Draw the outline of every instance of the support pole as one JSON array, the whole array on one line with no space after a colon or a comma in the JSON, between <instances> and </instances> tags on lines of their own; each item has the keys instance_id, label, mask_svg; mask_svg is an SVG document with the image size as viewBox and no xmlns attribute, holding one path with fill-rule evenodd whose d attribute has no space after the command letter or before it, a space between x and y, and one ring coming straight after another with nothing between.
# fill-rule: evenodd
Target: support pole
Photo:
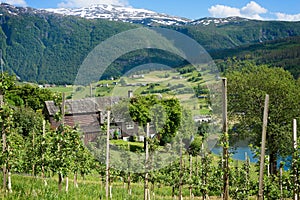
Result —
<instances>
[{"instance_id":1,"label":"support pole","mask_svg":"<svg viewBox=\"0 0 300 200\"><path fill-rule=\"evenodd\" d=\"M149 159L149 146L148 142L149 136L150 135L149 132L150 131L149 128L149 123L147 123L146 137L145 140L145 172L144 189L144 200L150 200L150 195L148 194L150 194L149 190L148 181Z\"/></svg>"},{"instance_id":2,"label":"support pole","mask_svg":"<svg viewBox=\"0 0 300 200\"><path fill-rule=\"evenodd\" d=\"M62 93L62 104L61 108L62 116L61 124L64 125L65 121L64 117L65 119L65 93Z\"/></svg>"},{"instance_id":3,"label":"support pole","mask_svg":"<svg viewBox=\"0 0 300 200\"><path fill-rule=\"evenodd\" d=\"M181 200L182 200L182 185L183 179L182 181L183 177L183 162L182 147L182 137L180 140L180 170L179 174L180 172L179 177L180 175L179 180L179 192L178 199Z\"/></svg>"},{"instance_id":4,"label":"support pole","mask_svg":"<svg viewBox=\"0 0 300 200\"><path fill-rule=\"evenodd\" d=\"M62 99L61 112L62 114L61 123L63 127L61 128L64 128L65 118L64 120L65 116L65 93L62 93ZM58 176L58 189L60 193L62 189L62 182L63 178L61 173L59 171ZM60 150L61 147L59 143L58 144L58 149Z\"/></svg>"},{"instance_id":5,"label":"support pole","mask_svg":"<svg viewBox=\"0 0 300 200\"><path fill-rule=\"evenodd\" d=\"M223 179L223 200L228 200L229 198L229 166L228 162L229 158L228 148L229 148L228 128L227 109L227 80L228 79L224 78L222 80L222 89L223 109L223 133L223 156L224 160L223 167L224 172Z\"/></svg>"},{"instance_id":6,"label":"support pole","mask_svg":"<svg viewBox=\"0 0 300 200\"><path fill-rule=\"evenodd\" d=\"M2 153L3 155L6 151L7 146L6 143L6 135L3 124L1 128L2 136ZM4 163L2 168L3 174L3 186L4 192L7 188L7 171L6 164ZM3 73L2 56L2 49L0 49L0 57L1 73L1 81L3 81ZM4 99L3 95L4 91L0 90L0 108L2 108L4 104Z\"/></svg>"},{"instance_id":7,"label":"support pole","mask_svg":"<svg viewBox=\"0 0 300 200\"><path fill-rule=\"evenodd\" d=\"M93 95L92 88L93 90L92 86L92 82L90 85L90 97L94 96Z\"/></svg>"},{"instance_id":8,"label":"support pole","mask_svg":"<svg viewBox=\"0 0 300 200\"><path fill-rule=\"evenodd\" d=\"M110 158L110 151L109 147L110 143L109 138L110 140L110 111L107 111L107 136L106 140L107 138L106 145L106 200L108 200L110 196L110 190L109 183L110 179L109 175L110 176L109 172Z\"/></svg>"},{"instance_id":9,"label":"support pole","mask_svg":"<svg viewBox=\"0 0 300 200\"><path fill-rule=\"evenodd\" d=\"M269 95L267 94L265 98L264 112L263 117L262 137L261 150L260 166L259 181L259 187L258 200L263 200L263 183L264 171L264 167L265 149L266 137L267 123L268 113L269 99Z\"/></svg>"},{"instance_id":10,"label":"support pole","mask_svg":"<svg viewBox=\"0 0 300 200\"><path fill-rule=\"evenodd\" d=\"M42 167L41 165L42 169L42 178L44 181L44 185L47 186L47 182L45 176L45 169L44 164L45 160L45 156L44 153L45 155L44 149L45 151L44 147L45 148L43 145L42 160ZM43 131L42 136L43 134L43 140L45 139L46 131L46 122L47 121L43 120Z\"/></svg>"},{"instance_id":11,"label":"support pole","mask_svg":"<svg viewBox=\"0 0 300 200\"><path fill-rule=\"evenodd\" d=\"M293 165L294 180L294 185L295 187L293 193L293 200L299 200L299 187L297 183L298 183L299 176L297 166L296 167L295 163L298 158L294 156L300 156L297 153L297 122L295 118L293 121L293 146L294 150Z\"/></svg>"}]
</instances>

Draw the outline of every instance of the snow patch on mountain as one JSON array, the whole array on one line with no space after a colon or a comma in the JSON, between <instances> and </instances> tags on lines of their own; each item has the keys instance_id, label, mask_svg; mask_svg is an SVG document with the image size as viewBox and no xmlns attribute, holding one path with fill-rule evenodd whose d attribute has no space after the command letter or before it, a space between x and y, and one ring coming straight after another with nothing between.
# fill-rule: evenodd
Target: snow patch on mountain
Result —
<instances>
[{"instance_id":1,"label":"snow patch on mountain","mask_svg":"<svg viewBox=\"0 0 300 200\"><path fill-rule=\"evenodd\" d=\"M217 26L226 24L231 23L238 23L244 21L249 21L249 19L237 17L229 17L225 18L204 18L192 21L192 22L189 23L192 25L201 25L206 26L211 25L215 25Z\"/></svg>"},{"instance_id":2,"label":"snow patch on mountain","mask_svg":"<svg viewBox=\"0 0 300 200\"><path fill-rule=\"evenodd\" d=\"M191 20L179 17L176 17L165 14L157 13L156 12L144 9L138 9L130 7L126 7L114 5L98 4L100 5L94 5L89 7L72 9L72 8L45 9L46 11L64 15L69 15L81 17L89 19L99 19L99 18L112 20L115 21L119 21L135 23L142 23L146 19L151 20L146 24L149 25L156 23L166 25L180 25L185 24L190 22Z\"/></svg>"},{"instance_id":3,"label":"snow patch on mountain","mask_svg":"<svg viewBox=\"0 0 300 200\"><path fill-rule=\"evenodd\" d=\"M191 25L206 26L212 25L217 26L223 25L229 23L238 23L244 21L249 21L249 19L242 18L238 17L218 18L204 18L196 20L192 20L180 17L171 16L166 14L158 13L149 10L143 9L138 9L130 7L126 7L115 5L111 5L101 4L83 8L65 8L43 9L36 9L28 7L17 7L5 3L1 3L0 6L1 12L5 12L11 15L17 15L25 13L42 14L59 14L65 16L76 16L89 19L106 19L112 21L119 21L138 24L142 24L148 26L158 25L171 26Z\"/></svg>"}]
</instances>

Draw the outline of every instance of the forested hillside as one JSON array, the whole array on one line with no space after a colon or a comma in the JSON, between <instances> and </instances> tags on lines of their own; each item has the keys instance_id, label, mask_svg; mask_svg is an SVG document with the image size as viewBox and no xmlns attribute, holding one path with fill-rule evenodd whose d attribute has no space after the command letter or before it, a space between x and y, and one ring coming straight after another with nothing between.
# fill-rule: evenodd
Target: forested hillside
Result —
<instances>
[{"instance_id":1,"label":"forested hillside","mask_svg":"<svg viewBox=\"0 0 300 200\"><path fill-rule=\"evenodd\" d=\"M117 22L100 19L89 20L83 18L66 16L25 8L8 8L1 3L0 10L0 46L3 52L4 64L4 69L19 76L21 80L41 83L72 84L75 78L78 69L81 64L90 51L102 41L120 32L143 26L141 25L121 22ZM206 25L195 22L180 26L168 26L164 27L178 31L187 35L199 42L207 51L215 53L221 50L221 54L227 55L227 49L232 49L244 45L255 44L300 35L300 22L258 21L235 18L223 24L213 23ZM151 52L151 57L148 51L143 51L125 55L112 65L107 72L105 77L114 76L118 76L125 71L138 64L153 62L162 62L169 65L180 65L184 62L181 59L175 58L161 52ZM295 56L288 56L283 59L278 57L273 59L280 61L280 66L290 70L297 76L294 66L298 58ZM265 58L268 62L271 59Z\"/></svg>"},{"instance_id":2,"label":"forested hillside","mask_svg":"<svg viewBox=\"0 0 300 200\"><path fill-rule=\"evenodd\" d=\"M4 60L5 64L4 69L11 71L21 78L21 80L33 82L44 82L60 84L68 83L72 83L77 73L77 70L84 59L90 51L102 41L115 34L139 26L126 23L114 22L103 20L89 20L73 17L64 17L59 15L47 14L35 14L27 13L16 16L5 13L0 17L1 29L0 45L3 52Z\"/></svg>"},{"instance_id":3,"label":"forested hillside","mask_svg":"<svg viewBox=\"0 0 300 200\"><path fill-rule=\"evenodd\" d=\"M231 62L237 62L246 60L250 60L254 62L258 65L265 64L274 67L281 67L291 72L295 79L300 77L300 36L295 37L290 37L278 40L259 43L250 45L246 45L235 48L219 51L211 52L211 56L214 58L216 63L218 64L221 71L225 70L226 66L230 65Z\"/></svg>"}]
</instances>

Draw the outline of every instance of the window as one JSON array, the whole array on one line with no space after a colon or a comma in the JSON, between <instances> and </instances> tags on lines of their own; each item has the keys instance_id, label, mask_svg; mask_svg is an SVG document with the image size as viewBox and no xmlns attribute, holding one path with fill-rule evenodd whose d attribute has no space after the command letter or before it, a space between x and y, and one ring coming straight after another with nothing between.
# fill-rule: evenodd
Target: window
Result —
<instances>
[{"instance_id":1,"label":"window","mask_svg":"<svg viewBox=\"0 0 300 200\"><path fill-rule=\"evenodd\" d=\"M126 122L125 126L126 124L126 129L129 130L130 129L134 129L134 123Z\"/></svg>"}]
</instances>

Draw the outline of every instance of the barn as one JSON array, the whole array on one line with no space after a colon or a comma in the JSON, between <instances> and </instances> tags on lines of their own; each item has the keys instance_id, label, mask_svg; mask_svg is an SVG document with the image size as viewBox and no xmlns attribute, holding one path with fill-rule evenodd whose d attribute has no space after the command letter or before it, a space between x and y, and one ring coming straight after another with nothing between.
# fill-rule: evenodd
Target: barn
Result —
<instances>
[{"instance_id":1,"label":"barn","mask_svg":"<svg viewBox=\"0 0 300 200\"><path fill-rule=\"evenodd\" d=\"M107 110L119 102L123 98L117 97L95 97L91 98L87 98L75 100L69 99L65 101L65 112L64 123L68 125L73 127L76 125L78 125L80 129L84 134L84 142L86 143L95 139L97 135L101 133L101 126L104 125L105 119L107 116ZM120 137L131 135L137 132L138 126L134 123L126 122L121 119L113 119L111 123L111 133L116 131L120 133ZM53 129L55 129L59 126L61 122L56 120L55 117L56 113L60 110L58 105L56 105L54 101L46 101L44 113L46 117L49 121Z\"/></svg>"}]
</instances>

